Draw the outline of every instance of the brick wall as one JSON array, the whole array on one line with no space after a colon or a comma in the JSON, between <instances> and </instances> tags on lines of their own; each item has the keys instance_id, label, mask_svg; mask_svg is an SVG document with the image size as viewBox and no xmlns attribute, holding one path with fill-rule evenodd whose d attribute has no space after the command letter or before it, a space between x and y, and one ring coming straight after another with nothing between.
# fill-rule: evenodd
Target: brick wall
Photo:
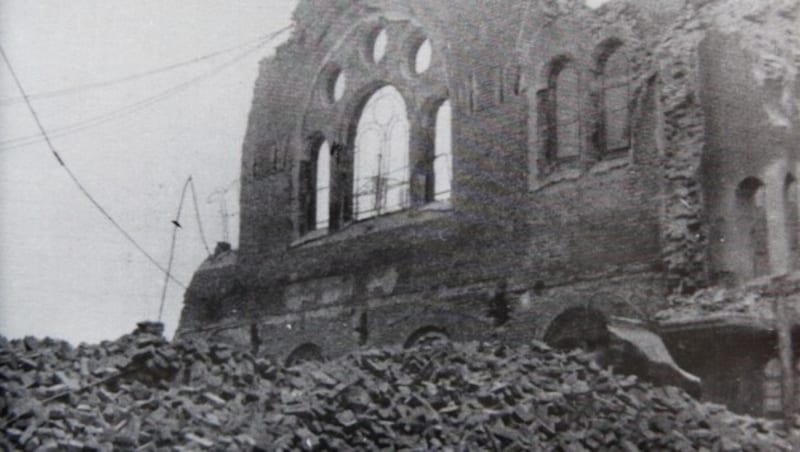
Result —
<instances>
[{"instance_id":1,"label":"brick wall","mask_svg":"<svg viewBox=\"0 0 800 452\"><path fill-rule=\"evenodd\" d=\"M594 11L571 1L462 0L449 2L376 0L302 0L295 14L296 27L292 38L262 63L242 153L241 227L237 263L200 271L188 292L179 334L221 334L245 344L257 336L262 352L284 355L304 342L318 344L329 355L367 344L404 341L420 328L435 325L454 337L542 337L552 319L570 307L583 306L609 313L647 319L664 304L668 293L688 293L714 282L714 225L707 218L726 214L715 210L719 181L741 164L762 165L751 153L776 134L726 133L732 128L742 130L765 115L734 117L727 109L743 110L760 101L758 88L739 97L739 89L717 81L750 82L749 75L721 67L722 58L744 58L735 49L736 38L715 38L710 29L733 33L737 18L719 19L735 0L700 3L676 1L654 10L652 2L612 2ZM300 166L310 158L310 143L319 136L350 150L360 107L371 92L389 83L403 93L412 126L412 148L419 141L413 125L423 122L431 102L447 98L453 106L453 177L450 203L417 205L401 212L342 225L336 232L306 234L301 225ZM542 126L552 61L567 55L578 75L579 156L566 161L549 161ZM600 57L610 43L621 43L629 64L629 147L609 154L603 150ZM377 23L390 32L387 63L375 68L363 57L366 35ZM422 34L433 43L433 66L421 77L408 71L408 44ZM349 75L347 92L340 103L327 102L321 94L330 67L341 67ZM496 329L487 307L501 292L511 304L511 322ZM778 98L786 92L797 97L789 76L783 73ZM780 143L797 142L795 128ZM796 146L783 153L796 158ZM797 123L794 109L788 123ZM730 104L714 99L736 99Z\"/></svg>"}]
</instances>

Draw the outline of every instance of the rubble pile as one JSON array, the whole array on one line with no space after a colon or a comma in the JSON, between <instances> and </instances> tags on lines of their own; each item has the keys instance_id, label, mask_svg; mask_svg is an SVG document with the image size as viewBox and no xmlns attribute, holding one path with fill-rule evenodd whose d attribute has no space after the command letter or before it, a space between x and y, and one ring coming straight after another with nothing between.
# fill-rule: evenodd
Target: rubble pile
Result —
<instances>
[{"instance_id":1,"label":"rubble pile","mask_svg":"<svg viewBox=\"0 0 800 452\"><path fill-rule=\"evenodd\" d=\"M689 296L675 296L670 299L670 306L656 314L655 320L665 322L686 321L714 316L735 315L746 315L755 320L770 322L774 320L773 307L771 301L776 298L785 299L800 294L800 271L787 274L775 276L767 276L756 279L742 286L731 287L719 286L713 286L700 290ZM788 304L789 309L797 309L794 305Z\"/></svg>"},{"instance_id":2,"label":"rubble pile","mask_svg":"<svg viewBox=\"0 0 800 452\"><path fill-rule=\"evenodd\" d=\"M538 342L516 346L484 343L438 344L412 349L388 348L355 353L327 363L308 362L286 368L230 346L196 341L168 343L158 333L142 326L137 332L100 345L71 347L68 343L48 339L0 340L0 447L23 450L262 450L419 449L474 450L720 450L789 450L789 446L767 421L732 414L720 406L699 403L675 387L656 388L631 376L619 376L598 366L588 354L557 352Z\"/></svg>"}]
</instances>

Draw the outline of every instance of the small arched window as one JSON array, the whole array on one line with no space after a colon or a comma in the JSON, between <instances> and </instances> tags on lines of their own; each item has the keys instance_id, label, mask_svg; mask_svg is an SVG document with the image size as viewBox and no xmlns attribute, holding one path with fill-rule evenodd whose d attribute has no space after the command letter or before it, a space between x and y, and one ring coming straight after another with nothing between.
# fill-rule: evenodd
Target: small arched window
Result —
<instances>
[{"instance_id":1,"label":"small arched window","mask_svg":"<svg viewBox=\"0 0 800 452\"><path fill-rule=\"evenodd\" d=\"M763 182L756 177L748 177L739 184L736 193L737 212L736 227L738 231L738 240L732 245L737 248L739 253L743 253L740 257L745 278L751 278L761 276L769 273L769 254L765 191Z\"/></svg>"},{"instance_id":2,"label":"small arched window","mask_svg":"<svg viewBox=\"0 0 800 452\"><path fill-rule=\"evenodd\" d=\"M566 160L580 156L581 130L581 123L580 112L581 100L579 75L572 61L565 57L559 57L551 64L548 76L548 84L545 109L545 122L543 130L547 159L552 160Z\"/></svg>"},{"instance_id":3,"label":"small arched window","mask_svg":"<svg viewBox=\"0 0 800 452\"><path fill-rule=\"evenodd\" d=\"M310 153L310 159L300 162L300 201L302 208L302 216L300 228L302 233L315 230L328 228L329 220L331 184L331 146L326 140L315 141L316 143Z\"/></svg>"},{"instance_id":4,"label":"small arched window","mask_svg":"<svg viewBox=\"0 0 800 452\"><path fill-rule=\"evenodd\" d=\"M603 156L619 151L624 151L630 147L630 114L629 110L630 98L630 77L629 60L621 43L613 42L605 46L605 51L601 53L598 62L598 70L601 85L599 96L601 116L600 129L600 146Z\"/></svg>"},{"instance_id":5,"label":"small arched window","mask_svg":"<svg viewBox=\"0 0 800 452\"><path fill-rule=\"evenodd\" d=\"M405 102L399 91L391 86L386 86L373 93L364 106L357 125L354 147L353 196L353 208L355 219L359 220L403 209L409 205L409 124Z\"/></svg>"},{"instance_id":6,"label":"small arched window","mask_svg":"<svg viewBox=\"0 0 800 452\"><path fill-rule=\"evenodd\" d=\"M438 201L441 200L446 200L450 198L452 174L452 159L451 155L452 143L452 110L450 102L446 100L438 107L435 119L434 160L433 168L434 172L434 190L433 199Z\"/></svg>"},{"instance_id":7,"label":"small arched window","mask_svg":"<svg viewBox=\"0 0 800 452\"><path fill-rule=\"evenodd\" d=\"M319 147L316 155L315 176L315 219L314 223L315 229L324 229L328 227L329 217L330 184L331 162L331 149L328 141L323 141Z\"/></svg>"}]
</instances>

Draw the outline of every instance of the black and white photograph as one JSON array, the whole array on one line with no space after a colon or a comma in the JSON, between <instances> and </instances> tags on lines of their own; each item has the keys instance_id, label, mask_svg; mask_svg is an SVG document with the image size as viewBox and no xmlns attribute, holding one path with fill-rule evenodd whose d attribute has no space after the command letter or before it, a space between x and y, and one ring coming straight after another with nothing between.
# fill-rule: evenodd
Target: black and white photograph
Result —
<instances>
[{"instance_id":1,"label":"black and white photograph","mask_svg":"<svg viewBox=\"0 0 800 452\"><path fill-rule=\"evenodd\" d=\"M800 33L799 0L0 0L0 451L699 451L800 451Z\"/></svg>"}]
</instances>

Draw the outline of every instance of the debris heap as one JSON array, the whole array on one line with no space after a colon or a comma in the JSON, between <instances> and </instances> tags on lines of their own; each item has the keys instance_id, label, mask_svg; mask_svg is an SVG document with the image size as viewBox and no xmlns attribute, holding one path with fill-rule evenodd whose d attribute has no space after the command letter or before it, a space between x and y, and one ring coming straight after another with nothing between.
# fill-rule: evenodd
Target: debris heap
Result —
<instances>
[{"instance_id":1,"label":"debris heap","mask_svg":"<svg viewBox=\"0 0 800 452\"><path fill-rule=\"evenodd\" d=\"M0 446L10 449L35 450L181 450L345 450L601 450L789 450L789 445L768 421L736 415L717 405L699 403L675 387L656 388L631 376L620 376L598 366L590 356L578 351L563 354L537 342L518 346L484 343L438 344L412 349L388 348L360 352L324 363L309 362L286 368L228 345L193 341L169 343L145 324L136 332L112 342L74 347L51 339L0 340Z\"/></svg>"}]
</instances>

